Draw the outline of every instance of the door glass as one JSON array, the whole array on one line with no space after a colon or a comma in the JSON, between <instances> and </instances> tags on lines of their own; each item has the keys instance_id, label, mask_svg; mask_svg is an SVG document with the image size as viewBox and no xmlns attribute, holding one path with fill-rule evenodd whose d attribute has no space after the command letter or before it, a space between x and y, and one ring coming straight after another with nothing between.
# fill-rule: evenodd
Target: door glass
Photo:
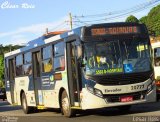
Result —
<instances>
[{"instance_id":1,"label":"door glass","mask_svg":"<svg viewBox=\"0 0 160 122\"><path fill-rule=\"evenodd\" d=\"M34 78L39 77L40 77L40 52L36 52L36 54L35 52L33 56L34 62L33 60L34 68Z\"/></svg>"},{"instance_id":2,"label":"door glass","mask_svg":"<svg viewBox=\"0 0 160 122\"><path fill-rule=\"evenodd\" d=\"M9 78L10 80L14 80L15 76L14 64L14 60L12 59L10 60L9 61Z\"/></svg>"}]
</instances>

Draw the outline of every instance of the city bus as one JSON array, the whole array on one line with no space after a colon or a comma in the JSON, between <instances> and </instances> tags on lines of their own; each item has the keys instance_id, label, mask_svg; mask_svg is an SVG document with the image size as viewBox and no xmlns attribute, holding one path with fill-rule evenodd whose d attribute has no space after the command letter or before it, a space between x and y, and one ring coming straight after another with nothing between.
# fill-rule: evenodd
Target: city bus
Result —
<instances>
[{"instance_id":1,"label":"city bus","mask_svg":"<svg viewBox=\"0 0 160 122\"><path fill-rule=\"evenodd\" d=\"M157 102L160 98L160 42L155 42L151 44L152 46L153 52L154 66L154 71L156 83L157 89Z\"/></svg>"},{"instance_id":2,"label":"city bus","mask_svg":"<svg viewBox=\"0 0 160 122\"><path fill-rule=\"evenodd\" d=\"M67 117L75 116L79 110L96 109L111 107L116 107L121 110L126 111L130 110L132 105L156 101L156 89L154 77L152 51L148 33L145 24L119 22L121 23L109 23L95 24L88 26L84 26L56 35L45 35L28 43L25 47L19 49L5 54L5 78L7 99L10 104L21 105L23 109L24 113L28 114L35 109L42 109L53 108L61 110L62 114Z\"/></svg>"}]
</instances>

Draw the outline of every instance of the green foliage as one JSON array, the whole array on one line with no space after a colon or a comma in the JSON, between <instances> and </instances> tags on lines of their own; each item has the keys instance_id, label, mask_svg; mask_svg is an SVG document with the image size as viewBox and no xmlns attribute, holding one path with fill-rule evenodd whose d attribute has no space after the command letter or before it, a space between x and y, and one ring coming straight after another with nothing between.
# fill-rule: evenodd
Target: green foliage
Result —
<instances>
[{"instance_id":1,"label":"green foliage","mask_svg":"<svg viewBox=\"0 0 160 122\"><path fill-rule=\"evenodd\" d=\"M8 45L6 46L0 45L0 87L4 87L4 53L6 53L14 50L22 47L23 46L14 45L16 46Z\"/></svg>"},{"instance_id":2,"label":"green foliage","mask_svg":"<svg viewBox=\"0 0 160 122\"><path fill-rule=\"evenodd\" d=\"M4 81L0 81L0 88L3 88L4 86Z\"/></svg>"},{"instance_id":3,"label":"green foliage","mask_svg":"<svg viewBox=\"0 0 160 122\"><path fill-rule=\"evenodd\" d=\"M146 24L147 22L147 16L145 16L139 19L140 24L141 23L143 23Z\"/></svg>"},{"instance_id":4,"label":"green foliage","mask_svg":"<svg viewBox=\"0 0 160 122\"><path fill-rule=\"evenodd\" d=\"M135 16L131 15L126 19L126 22L134 22L138 23L139 21Z\"/></svg>"},{"instance_id":5,"label":"green foliage","mask_svg":"<svg viewBox=\"0 0 160 122\"><path fill-rule=\"evenodd\" d=\"M160 5L159 5L155 7L151 9L151 10L148 14L147 16L141 18L140 21L142 23L146 24L149 31L150 36L151 35L160 36Z\"/></svg>"},{"instance_id":6,"label":"green foliage","mask_svg":"<svg viewBox=\"0 0 160 122\"><path fill-rule=\"evenodd\" d=\"M7 46L0 45L0 55L3 55L5 53L18 49L22 47L24 46L14 45L15 46L11 45L5 45Z\"/></svg>"}]
</instances>

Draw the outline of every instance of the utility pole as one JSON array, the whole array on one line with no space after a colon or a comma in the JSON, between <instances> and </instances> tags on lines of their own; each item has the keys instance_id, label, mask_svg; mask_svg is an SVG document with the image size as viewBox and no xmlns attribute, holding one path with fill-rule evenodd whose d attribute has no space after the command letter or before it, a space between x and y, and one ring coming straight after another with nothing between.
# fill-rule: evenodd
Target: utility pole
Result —
<instances>
[{"instance_id":1,"label":"utility pole","mask_svg":"<svg viewBox=\"0 0 160 122\"><path fill-rule=\"evenodd\" d=\"M46 35L49 33L48 28L46 28Z\"/></svg>"},{"instance_id":2,"label":"utility pole","mask_svg":"<svg viewBox=\"0 0 160 122\"><path fill-rule=\"evenodd\" d=\"M70 28L72 31L72 16L70 12L69 15L70 21L69 19L70 24Z\"/></svg>"}]
</instances>

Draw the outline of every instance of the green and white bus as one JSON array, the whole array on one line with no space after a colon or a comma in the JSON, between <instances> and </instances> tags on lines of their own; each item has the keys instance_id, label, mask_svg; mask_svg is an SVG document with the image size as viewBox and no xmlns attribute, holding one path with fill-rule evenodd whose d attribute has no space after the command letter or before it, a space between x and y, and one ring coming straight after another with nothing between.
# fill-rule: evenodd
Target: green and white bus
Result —
<instances>
[{"instance_id":1,"label":"green and white bus","mask_svg":"<svg viewBox=\"0 0 160 122\"><path fill-rule=\"evenodd\" d=\"M35 108L41 109L48 108L56 108L61 109L63 115L69 117L74 116L78 109L82 110L112 107L116 107L127 110L134 104L137 104L156 101L156 91L153 67L151 46L148 33L145 25L136 23L105 23L103 24L98 24L80 27L64 33L56 35L45 35L28 43L27 46L5 54L5 79L8 102L12 104L21 105L26 114L30 112Z\"/></svg>"}]
</instances>

